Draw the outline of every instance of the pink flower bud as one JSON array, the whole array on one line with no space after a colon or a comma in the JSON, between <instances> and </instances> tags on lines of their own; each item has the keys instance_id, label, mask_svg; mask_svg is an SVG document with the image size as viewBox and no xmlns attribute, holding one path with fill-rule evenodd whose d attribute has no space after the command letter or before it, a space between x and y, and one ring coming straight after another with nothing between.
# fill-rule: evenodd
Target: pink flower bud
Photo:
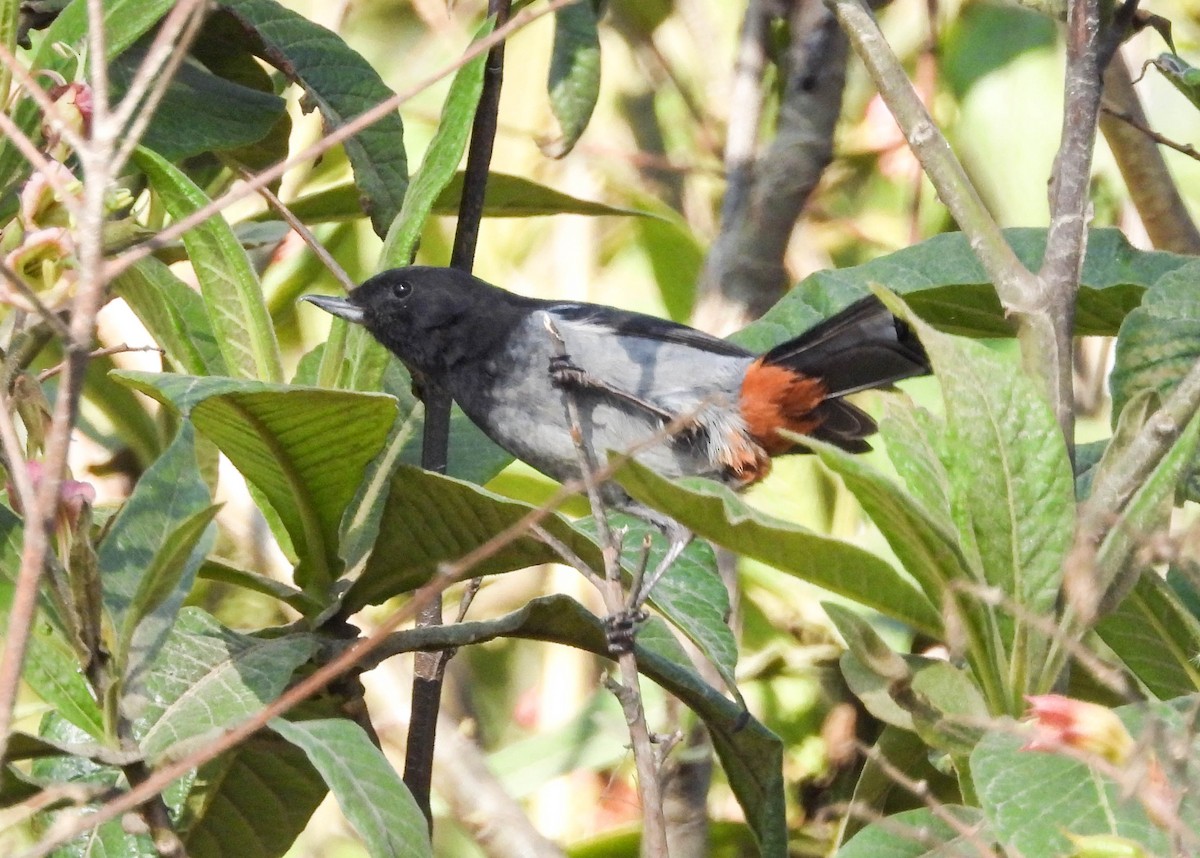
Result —
<instances>
[{"instance_id":1,"label":"pink flower bud","mask_svg":"<svg viewBox=\"0 0 1200 858\"><path fill-rule=\"evenodd\" d=\"M1092 754L1119 765L1127 760L1134 745L1134 740L1114 712L1106 707L1057 694L1027 696L1033 734L1022 750L1058 751L1066 747Z\"/></svg>"},{"instance_id":2,"label":"pink flower bud","mask_svg":"<svg viewBox=\"0 0 1200 858\"><path fill-rule=\"evenodd\" d=\"M73 529L77 528L85 510L94 504L97 490L89 483L65 478L60 484L57 514L58 523ZM44 479L44 467L39 461L27 461L25 466L34 494L38 492ZM26 514L19 494L10 476L6 484L10 504L18 514Z\"/></svg>"},{"instance_id":3,"label":"pink flower bud","mask_svg":"<svg viewBox=\"0 0 1200 858\"><path fill-rule=\"evenodd\" d=\"M93 112L93 99L91 87L85 83L76 82L56 85L50 88L48 95L53 101L57 112L53 118L48 116L43 124L43 131L46 141L47 149L57 156L64 154L58 151L60 140L64 127L68 127L84 138L90 137Z\"/></svg>"}]
</instances>

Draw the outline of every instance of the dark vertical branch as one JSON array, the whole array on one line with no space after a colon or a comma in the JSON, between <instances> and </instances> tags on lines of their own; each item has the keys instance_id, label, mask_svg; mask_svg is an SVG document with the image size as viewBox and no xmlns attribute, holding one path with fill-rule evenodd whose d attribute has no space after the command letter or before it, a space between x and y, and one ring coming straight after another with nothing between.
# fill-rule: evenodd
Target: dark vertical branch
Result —
<instances>
[{"instance_id":1,"label":"dark vertical branch","mask_svg":"<svg viewBox=\"0 0 1200 858\"><path fill-rule=\"evenodd\" d=\"M1055 163L1050 192L1050 222L1045 259L1038 274L1042 287L1043 309L1047 312L1057 346L1054 356L1056 394L1051 399L1068 445L1073 440L1072 340L1075 300L1086 247L1090 179L1102 88L1104 26L1101 22L1100 0L1073 0L1068 4L1067 27L1067 59L1061 144Z\"/></svg>"},{"instance_id":2,"label":"dark vertical branch","mask_svg":"<svg viewBox=\"0 0 1200 858\"><path fill-rule=\"evenodd\" d=\"M737 133L731 122L726 160L729 182L722 211L721 231L709 255L700 284L700 297L694 323L708 331L729 331L760 315L781 296L788 283L783 259L799 214L833 155L833 132L841 111L848 43L829 10L818 0L794 0L785 7L792 35L783 65L786 78L775 138L757 158L743 135L757 131L758 111L750 111L754 126ZM753 65L765 52L765 40L769 31L769 13L763 3L752 3L747 15L739 57L739 76L761 73L761 66Z\"/></svg>"},{"instance_id":3,"label":"dark vertical branch","mask_svg":"<svg viewBox=\"0 0 1200 858\"><path fill-rule=\"evenodd\" d=\"M483 86L473 122L457 228L450 266L469 272L472 267L483 211L486 185L498 119L499 100L503 68L503 45L501 41L489 51L485 68ZM411 718L405 759L404 780L431 825L430 796L434 751L443 677L447 656L443 651L415 654ZM423 395L425 410L422 456L422 468L444 474L447 467L451 400L447 391L427 383ZM418 614L417 626L441 625L442 620L442 600L440 595ZM510 0L489 0L489 15L496 16L496 25L500 26L508 19Z\"/></svg>"}]
</instances>

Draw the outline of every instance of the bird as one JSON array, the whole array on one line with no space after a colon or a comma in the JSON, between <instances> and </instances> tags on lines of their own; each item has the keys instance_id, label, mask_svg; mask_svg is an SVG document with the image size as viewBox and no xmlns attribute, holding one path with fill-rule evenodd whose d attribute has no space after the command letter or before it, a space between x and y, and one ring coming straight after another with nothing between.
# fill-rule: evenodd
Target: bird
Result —
<instances>
[{"instance_id":1,"label":"bird","mask_svg":"<svg viewBox=\"0 0 1200 858\"><path fill-rule=\"evenodd\" d=\"M741 490L765 478L775 456L809 452L799 435L858 453L871 449L867 439L877 428L871 417L844 397L930 372L928 358L913 332L874 296L862 298L822 323L761 354L679 323L605 305L524 297L452 267L409 266L382 271L343 297L304 295L303 299L334 315L363 327L406 365L450 394L470 420L505 451L562 483L582 476L580 452L566 406L575 405L578 435L592 463L602 468L611 452L633 452L634 459L665 477L701 476ZM646 584L646 592L689 542L692 534L675 521L634 501L611 480L600 487L605 502L655 524L669 536L670 548Z\"/></svg>"}]
</instances>

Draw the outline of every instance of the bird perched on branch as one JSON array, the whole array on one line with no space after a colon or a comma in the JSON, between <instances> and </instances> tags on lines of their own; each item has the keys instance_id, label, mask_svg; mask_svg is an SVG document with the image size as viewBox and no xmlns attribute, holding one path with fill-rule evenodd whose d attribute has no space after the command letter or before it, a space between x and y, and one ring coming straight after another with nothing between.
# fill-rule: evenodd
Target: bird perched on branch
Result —
<instances>
[{"instance_id":1,"label":"bird perched on branch","mask_svg":"<svg viewBox=\"0 0 1200 858\"><path fill-rule=\"evenodd\" d=\"M603 466L609 451L634 451L636 460L667 477L702 475L739 489L762 479L770 469L772 457L806 451L787 432L808 436L857 453L871 448L864 439L877 428L869 416L843 397L930 371L925 353L910 330L873 297L863 299L801 335L761 355L683 325L602 305L534 299L513 294L453 268L409 267L385 271L368 280L344 299L308 295L304 298L338 317L360 324L407 365L445 388L472 421L506 451L561 482L581 475L579 449L572 436L566 397L574 397L583 442L593 462ZM614 483L603 486L605 501L656 523L672 538L671 560L691 537L677 523L636 503ZM673 422L678 432L663 432Z\"/></svg>"}]
</instances>

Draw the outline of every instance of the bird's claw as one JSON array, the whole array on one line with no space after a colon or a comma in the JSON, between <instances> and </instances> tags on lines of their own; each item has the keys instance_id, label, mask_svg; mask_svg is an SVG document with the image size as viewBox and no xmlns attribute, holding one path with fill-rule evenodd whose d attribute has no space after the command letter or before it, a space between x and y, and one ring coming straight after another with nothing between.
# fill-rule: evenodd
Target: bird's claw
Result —
<instances>
[{"instance_id":1,"label":"bird's claw","mask_svg":"<svg viewBox=\"0 0 1200 858\"><path fill-rule=\"evenodd\" d=\"M611 655L616 656L632 653L637 627L648 619L648 614L643 610L639 608L630 610L623 610L605 617L603 621L608 651Z\"/></svg>"},{"instance_id":2,"label":"bird's claw","mask_svg":"<svg viewBox=\"0 0 1200 858\"><path fill-rule=\"evenodd\" d=\"M549 363L549 373L555 386L570 389L583 387L587 386L588 378L587 372L575 364L569 355L565 354L551 356Z\"/></svg>"}]
</instances>

